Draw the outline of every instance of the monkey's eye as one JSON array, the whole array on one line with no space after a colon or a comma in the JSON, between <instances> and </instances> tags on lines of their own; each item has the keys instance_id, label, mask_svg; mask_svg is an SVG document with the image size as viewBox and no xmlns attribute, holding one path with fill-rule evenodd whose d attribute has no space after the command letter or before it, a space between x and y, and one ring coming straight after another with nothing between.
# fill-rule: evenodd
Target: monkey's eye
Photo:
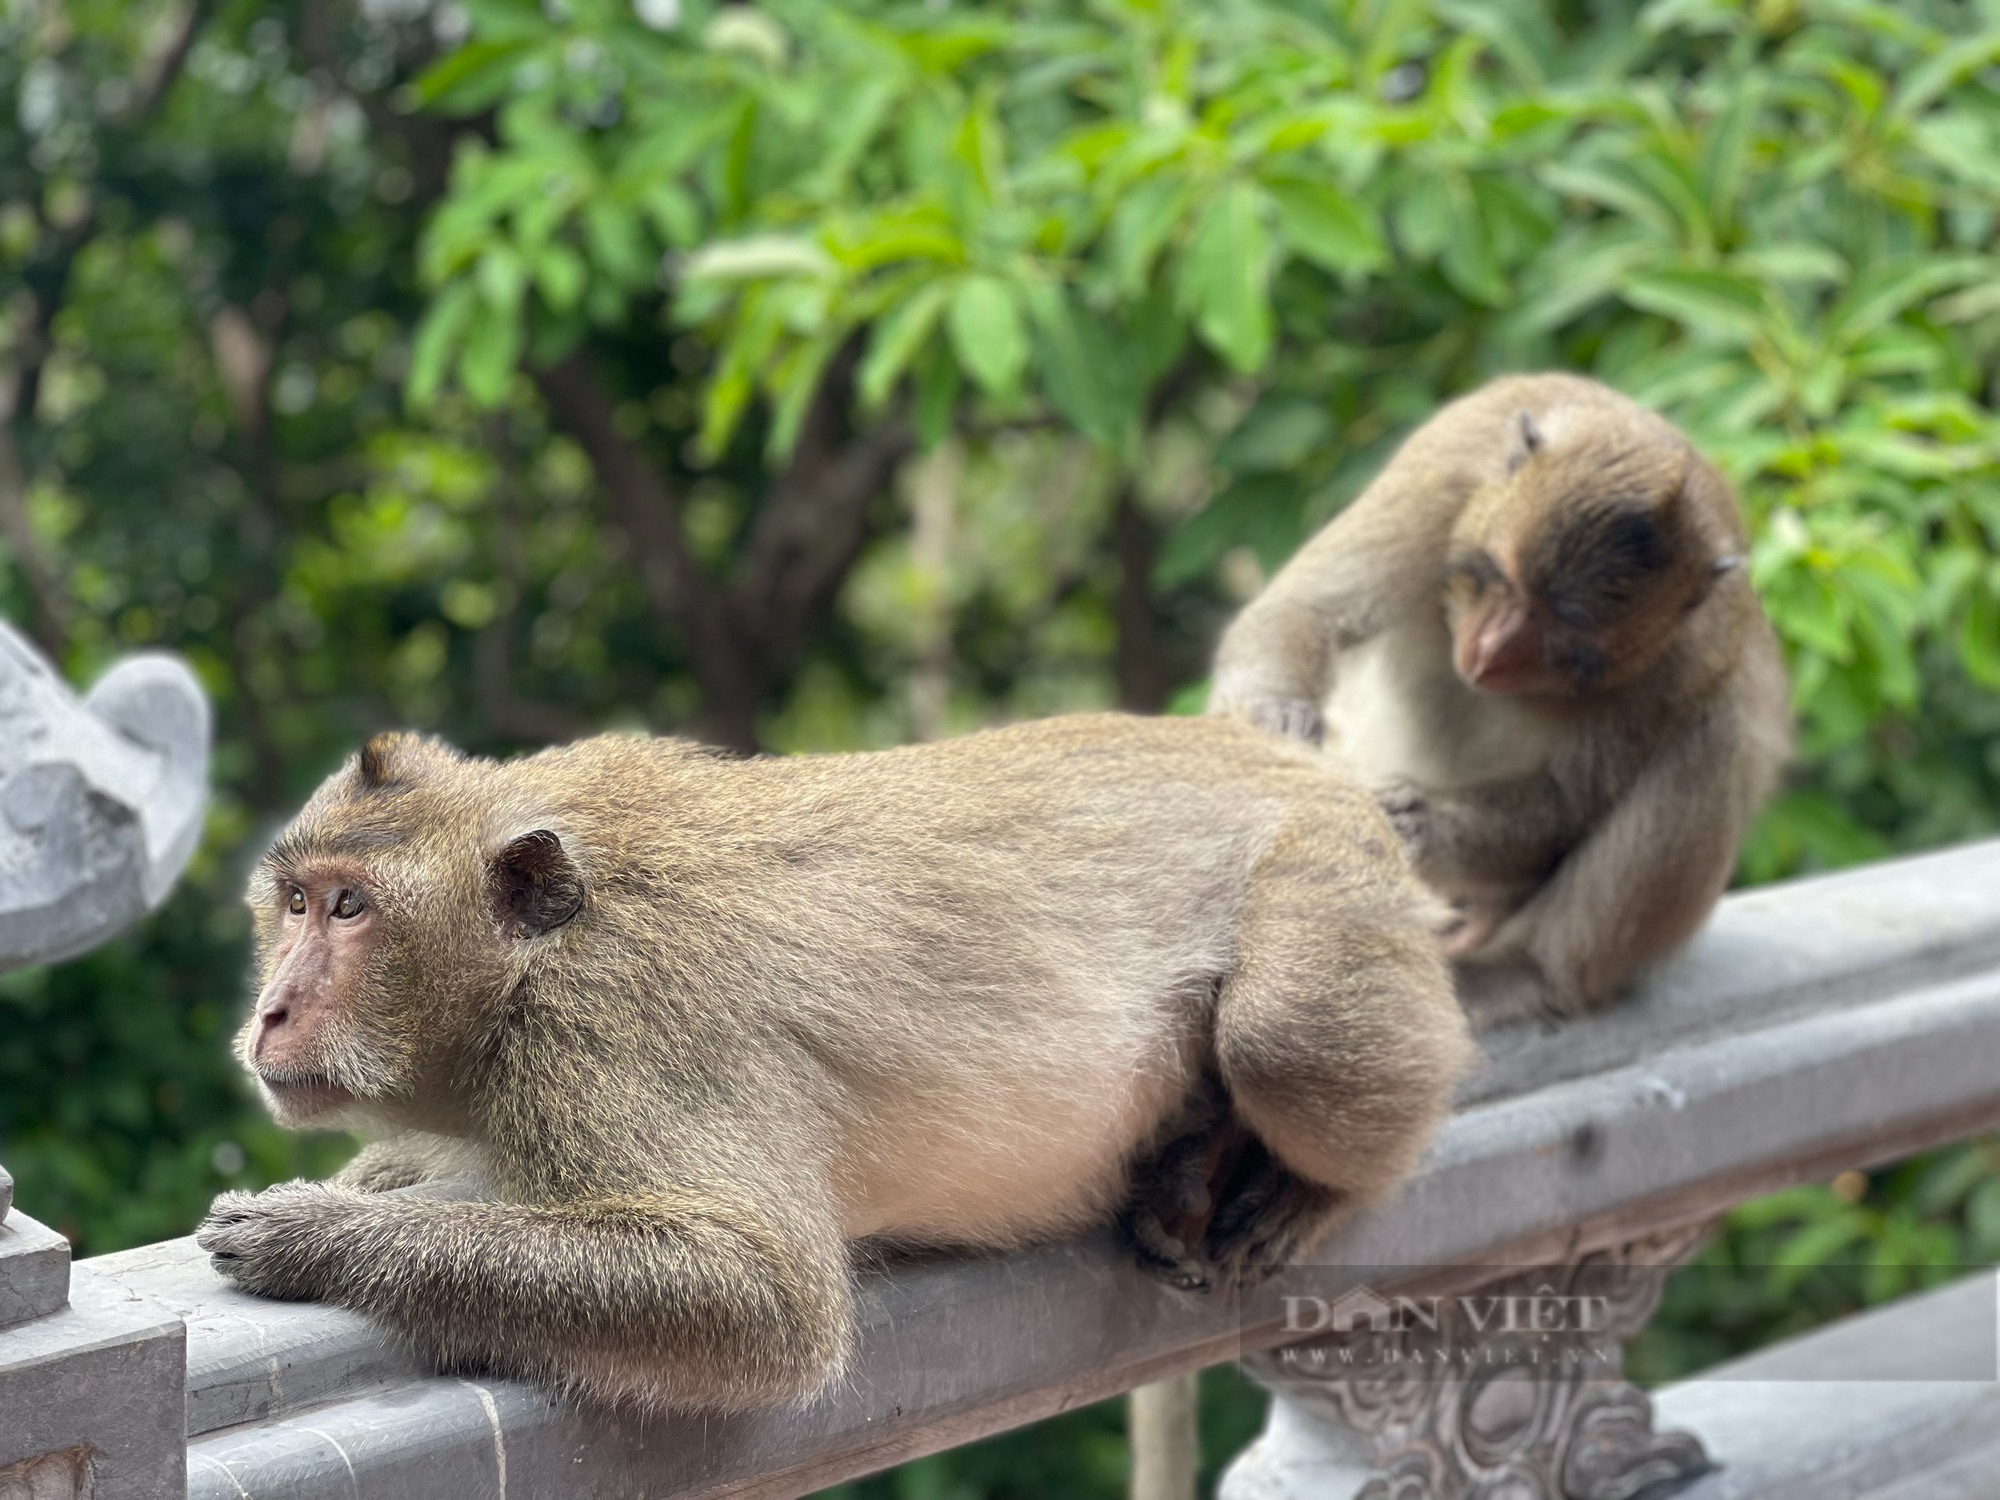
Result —
<instances>
[{"instance_id":1,"label":"monkey's eye","mask_svg":"<svg viewBox=\"0 0 2000 1500\"><path fill-rule=\"evenodd\" d=\"M365 905L358 894L350 890L344 890L339 893L333 908L333 916L343 919L350 919L358 915Z\"/></svg>"},{"instance_id":2,"label":"monkey's eye","mask_svg":"<svg viewBox=\"0 0 2000 1500\"><path fill-rule=\"evenodd\" d=\"M303 915L307 909L307 903L305 893L299 887L292 887L287 902L287 911L294 915Z\"/></svg>"},{"instance_id":3,"label":"monkey's eye","mask_svg":"<svg viewBox=\"0 0 2000 1500\"><path fill-rule=\"evenodd\" d=\"M1482 550L1469 550L1453 554L1448 561L1446 569L1449 584L1477 593L1503 580L1505 575L1493 557Z\"/></svg>"}]
</instances>

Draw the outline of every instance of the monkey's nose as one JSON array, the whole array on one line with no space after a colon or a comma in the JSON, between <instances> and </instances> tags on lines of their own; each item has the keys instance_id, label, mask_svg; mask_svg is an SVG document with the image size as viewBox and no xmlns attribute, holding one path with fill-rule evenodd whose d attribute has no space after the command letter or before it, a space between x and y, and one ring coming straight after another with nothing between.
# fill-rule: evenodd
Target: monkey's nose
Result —
<instances>
[{"instance_id":1,"label":"monkey's nose","mask_svg":"<svg viewBox=\"0 0 2000 1500\"><path fill-rule=\"evenodd\" d=\"M253 1044L253 1057L261 1057L268 1043L273 1042L276 1034L286 1027L290 1017L290 1008L286 1002L280 1000L267 1003L257 1010L258 1027Z\"/></svg>"}]
</instances>

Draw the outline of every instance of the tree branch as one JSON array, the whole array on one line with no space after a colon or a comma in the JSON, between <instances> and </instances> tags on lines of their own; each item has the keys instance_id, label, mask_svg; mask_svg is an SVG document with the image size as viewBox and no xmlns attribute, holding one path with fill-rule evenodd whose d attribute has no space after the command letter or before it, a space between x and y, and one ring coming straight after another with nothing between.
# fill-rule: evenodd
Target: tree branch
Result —
<instances>
[{"instance_id":1,"label":"tree branch","mask_svg":"<svg viewBox=\"0 0 2000 1500\"><path fill-rule=\"evenodd\" d=\"M487 423L488 440L501 462L497 486L498 522L492 533L494 568L502 600L496 614L477 635L474 644L474 693L482 715L491 729L508 738L532 743L573 738L587 730L583 720L563 707L524 697L517 691L515 650L522 605L529 584L525 541L526 519L516 473L514 445L504 420L494 418Z\"/></svg>"},{"instance_id":2,"label":"tree branch","mask_svg":"<svg viewBox=\"0 0 2000 1500\"><path fill-rule=\"evenodd\" d=\"M745 558L729 597L730 615L738 634L761 640L760 658L768 675L779 678L796 665L813 633L823 626L856 559L872 534L871 511L904 459L914 450L914 434L908 421L897 413L853 437L842 436L853 395L853 350L830 368L816 395L790 463L769 489L748 539Z\"/></svg>"},{"instance_id":3,"label":"tree branch","mask_svg":"<svg viewBox=\"0 0 2000 1500\"><path fill-rule=\"evenodd\" d=\"M34 534L27 510L29 471L24 455L26 431L33 426L56 317L65 301L76 260L97 227L97 204L87 203L75 221L59 228L43 221L42 227L57 232L53 257L27 293L25 327L11 340L19 356L11 369L0 370L0 530L15 555L33 599L35 614L33 632L38 644L52 659L60 661L66 645L71 603L59 569ZM181 74L208 12L209 0L194 0L187 7L178 28L148 69L147 83L134 102L114 119L118 126L130 132L145 124L162 104Z\"/></svg>"},{"instance_id":4,"label":"tree branch","mask_svg":"<svg viewBox=\"0 0 2000 1500\"><path fill-rule=\"evenodd\" d=\"M1115 631L1113 663L1120 707L1137 713L1157 713L1165 707L1172 685L1172 672L1151 588L1151 577L1158 558L1159 530L1139 504L1134 482L1128 478L1118 486L1111 519L1111 542L1119 573L1113 604Z\"/></svg>"},{"instance_id":5,"label":"tree branch","mask_svg":"<svg viewBox=\"0 0 2000 1500\"><path fill-rule=\"evenodd\" d=\"M532 373L555 424L581 446L610 501L620 525L639 553L639 570L647 601L656 618L680 631L687 640L693 669L706 694L722 690L746 677L747 664L732 631L721 592L694 560L683 532L678 499L652 463L616 429L613 401L580 352Z\"/></svg>"},{"instance_id":6,"label":"tree branch","mask_svg":"<svg viewBox=\"0 0 2000 1500\"><path fill-rule=\"evenodd\" d=\"M27 478L14 437L13 408L21 383L18 372L0 370L0 532L11 549L28 590L33 610L32 634L44 653L59 664L66 648L70 608L68 593L34 531L27 510Z\"/></svg>"}]
</instances>

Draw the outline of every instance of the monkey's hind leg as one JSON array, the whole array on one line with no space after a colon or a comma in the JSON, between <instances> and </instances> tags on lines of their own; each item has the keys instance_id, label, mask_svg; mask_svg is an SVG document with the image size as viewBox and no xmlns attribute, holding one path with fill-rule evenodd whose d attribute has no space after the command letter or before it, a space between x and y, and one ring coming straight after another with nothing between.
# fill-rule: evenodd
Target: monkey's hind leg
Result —
<instances>
[{"instance_id":1,"label":"monkey's hind leg","mask_svg":"<svg viewBox=\"0 0 2000 1500\"><path fill-rule=\"evenodd\" d=\"M1258 869L1247 902L1237 968L1222 988L1216 1023L1217 1064L1237 1115L1256 1137L1221 1188L1203 1255L1230 1278L1273 1269L1304 1254L1344 1215L1384 1195L1409 1170L1445 1113L1473 1049L1434 930L1434 914L1403 879L1362 859L1369 838L1347 823L1313 823L1282 834Z\"/></svg>"}]
</instances>

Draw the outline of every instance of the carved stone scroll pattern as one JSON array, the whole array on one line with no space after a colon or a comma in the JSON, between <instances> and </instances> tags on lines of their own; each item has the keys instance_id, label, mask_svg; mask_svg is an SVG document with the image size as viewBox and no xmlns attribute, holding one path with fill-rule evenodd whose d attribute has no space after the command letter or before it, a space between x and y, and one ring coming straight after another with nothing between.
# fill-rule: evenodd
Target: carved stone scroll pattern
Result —
<instances>
[{"instance_id":1,"label":"carved stone scroll pattern","mask_svg":"<svg viewBox=\"0 0 2000 1500\"><path fill-rule=\"evenodd\" d=\"M1289 1398L1331 1415L1367 1437L1375 1468L1355 1500L1656 1500L1711 1467L1699 1441L1689 1434L1654 1432L1651 1402L1622 1378L1622 1343L1643 1328L1657 1307L1668 1269L1696 1248L1703 1225L1586 1256L1572 1265L1508 1275L1466 1294L1435 1299L1436 1327L1418 1321L1326 1333L1253 1359L1251 1371ZM1536 1322L1536 1308L1588 1309L1584 1327ZM1528 1309L1526 1317L1505 1317L1508 1307Z\"/></svg>"}]
</instances>

